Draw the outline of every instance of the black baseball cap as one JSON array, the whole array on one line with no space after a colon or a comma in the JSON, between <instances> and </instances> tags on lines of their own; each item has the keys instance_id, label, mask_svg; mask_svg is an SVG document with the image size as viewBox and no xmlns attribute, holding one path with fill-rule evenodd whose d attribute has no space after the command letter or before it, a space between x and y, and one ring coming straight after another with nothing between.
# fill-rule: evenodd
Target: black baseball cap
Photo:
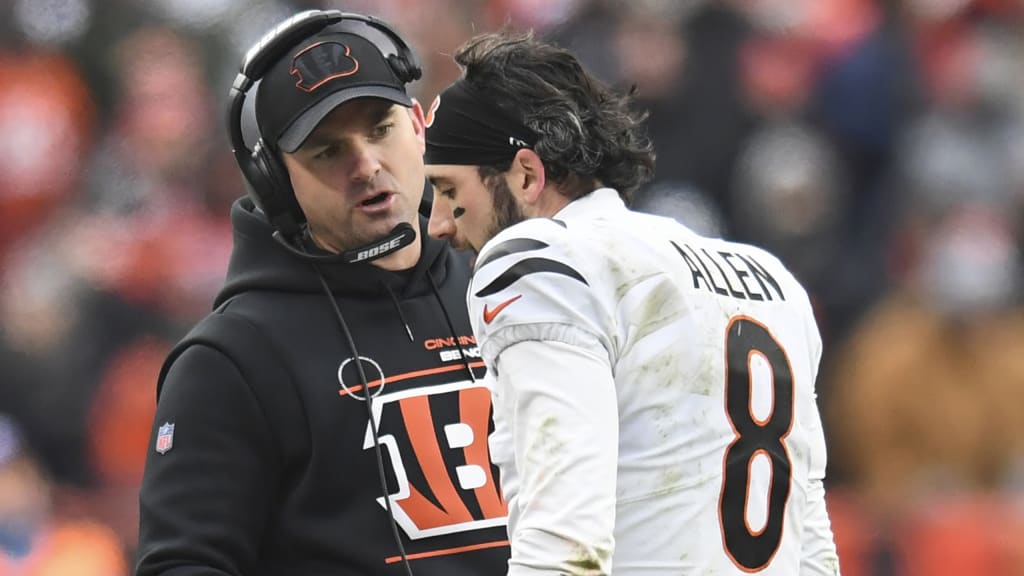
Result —
<instances>
[{"instance_id":1,"label":"black baseball cap","mask_svg":"<svg viewBox=\"0 0 1024 576\"><path fill-rule=\"evenodd\" d=\"M412 106L412 101L388 60L389 53L382 51L381 44L387 45L387 41L377 37L376 31L362 23L343 22L329 27L299 43L268 69L261 79L256 93L255 108L261 136L265 142L291 154L300 147L323 118L338 106L354 98L369 97L381 98L408 107Z\"/></svg>"}]
</instances>

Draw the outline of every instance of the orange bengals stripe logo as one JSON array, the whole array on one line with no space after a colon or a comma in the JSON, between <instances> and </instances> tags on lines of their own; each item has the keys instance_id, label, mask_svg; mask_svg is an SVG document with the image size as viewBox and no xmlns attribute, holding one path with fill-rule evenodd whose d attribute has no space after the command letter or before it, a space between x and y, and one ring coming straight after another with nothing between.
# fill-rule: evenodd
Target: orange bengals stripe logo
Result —
<instances>
[{"instance_id":1,"label":"orange bengals stripe logo","mask_svg":"<svg viewBox=\"0 0 1024 576\"><path fill-rule=\"evenodd\" d=\"M401 508L422 531L453 525L471 523L477 520L504 517L508 510L497 489L497 485L492 475L487 439L489 429L490 391L482 386L458 390L460 424L467 424L473 432L473 442L462 448L467 466L475 466L484 473L482 485L473 488L472 492L483 518L475 518L468 508L463 495L464 489L457 487L446 463L436 434L409 434L416 458L437 504L433 502L414 486L410 486L410 496L400 501ZM451 423L436 423L430 407L430 396L424 395L404 399L399 402L406 429L410 431L434 430L440 425Z\"/></svg>"},{"instance_id":2,"label":"orange bengals stripe logo","mask_svg":"<svg viewBox=\"0 0 1024 576\"><path fill-rule=\"evenodd\" d=\"M388 453L392 476L397 484L389 486L389 498L397 522L408 538L429 547L431 537L464 533L506 526L507 506L500 493L496 471L489 454L488 435L491 429L491 398L489 389L481 383L468 380L464 375L452 375L455 380L440 384L396 390L388 386L386 394L374 395L377 431L382 446ZM464 363L388 376L368 383L367 389L379 388L381 384L465 370ZM407 557L415 559L507 546L507 539L502 539L459 547L431 550L420 549ZM342 397L361 391L362 385L338 391ZM468 364L473 368L484 367L482 360ZM386 563L400 561L401 557L385 558ZM481 533L481 537L495 537L497 532ZM377 500L382 507L387 505L383 497Z\"/></svg>"}]
</instances>

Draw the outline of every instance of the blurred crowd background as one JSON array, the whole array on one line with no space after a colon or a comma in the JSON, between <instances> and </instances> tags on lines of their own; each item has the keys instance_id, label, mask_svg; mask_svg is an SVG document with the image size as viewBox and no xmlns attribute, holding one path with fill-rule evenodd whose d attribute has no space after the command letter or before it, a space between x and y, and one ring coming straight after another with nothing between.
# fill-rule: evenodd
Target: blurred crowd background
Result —
<instances>
[{"instance_id":1,"label":"blurred crowd background","mask_svg":"<svg viewBox=\"0 0 1024 576\"><path fill-rule=\"evenodd\" d=\"M223 130L228 88L244 52L269 26L300 8L337 8L379 15L405 34L420 55L426 74L413 90L426 103L459 73L449 54L471 34L504 26L532 30L573 50L604 81L636 92L658 154L657 179L637 197L638 208L675 217L701 232L748 241L775 251L811 291L826 351L817 388L830 447L829 499L845 576L1024 575L1024 318L1021 293L1024 210L1024 0L291 0L3 0L0 11L0 575L119 576L129 573L137 537L137 490L148 445L158 368L173 343L208 310L225 272L230 249L229 204L244 192Z\"/></svg>"}]
</instances>

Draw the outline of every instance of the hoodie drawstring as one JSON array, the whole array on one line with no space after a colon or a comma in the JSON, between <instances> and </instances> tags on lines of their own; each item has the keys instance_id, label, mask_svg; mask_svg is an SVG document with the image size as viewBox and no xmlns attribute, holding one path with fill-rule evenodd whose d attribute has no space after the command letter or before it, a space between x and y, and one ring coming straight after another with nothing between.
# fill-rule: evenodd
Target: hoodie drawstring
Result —
<instances>
[{"instance_id":1,"label":"hoodie drawstring","mask_svg":"<svg viewBox=\"0 0 1024 576\"><path fill-rule=\"evenodd\" d=\"M322 287L340 328L352 352L353 363L359 376L359 381L363 386L363 396L366 406L366 414L370 421L370 432L373 437L373 451L377 458L377 474L380 480L380 486L383 493L384 507L388 513L388 517L391 521L391 532L402 558L402 563L405 568L406 576L413 576L412 568L409 564L409 557L405 552L405 547L402 543L402 538L398 532L398 523L395 519L395 513L391 506L391 500L388 496L388 488L387 477L384 471L384 456L377 430L377 422L373 414L373 396L370 392L370 385L363 367L363 361L356 346L356 342L336 300L321 271L319 266L312 264L314 272Z\"/></svg>"},{"instance_id":2,"label":"hoodie drawstring","mask_svg":"<svg viewBox=\"0 0 1024 576\"><path fill-rule=\"evenodd\" d=\"M473 371L468 355L462 345L450 316L441 296L440 290L434 278L429 269L426 273L435 296L441 308L444 317L450 332L459 350L464 366L470 377L470 380L475 383L477 379Z\"/></svg>"},{"instance_id":3,"label":"hoodie drawstring","mask_svg":"<svg viewBox=\"0 0 1024 576\"><path fill-rule=\"evenodd\" d=\"M385 283L381 281L381 284L389 295L399 316L399 318L403 325L411 343L415 341L411 329L405 316L400 303L392 289Z\"/></svg>"}]
</instances>

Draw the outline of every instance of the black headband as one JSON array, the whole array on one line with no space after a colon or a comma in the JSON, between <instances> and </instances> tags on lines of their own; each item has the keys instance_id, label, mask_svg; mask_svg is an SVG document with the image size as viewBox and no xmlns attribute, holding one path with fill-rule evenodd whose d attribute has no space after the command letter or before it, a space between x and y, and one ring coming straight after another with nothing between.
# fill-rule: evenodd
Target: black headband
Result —
<instances>
[{"instance_id":1,"label":"black headband","mask_svg":"<svg viewBox=\"0 0 1024 576\"><path fill-rule=\"evenodd\" d=\"M487 166L503 164L511 161L520 149L532 147L537 141L534 132L509 114L474 91L465 81L460 79L448 87L435 99L427 116L425 164L442 164Z\"/></svg>"}]
</instances>

